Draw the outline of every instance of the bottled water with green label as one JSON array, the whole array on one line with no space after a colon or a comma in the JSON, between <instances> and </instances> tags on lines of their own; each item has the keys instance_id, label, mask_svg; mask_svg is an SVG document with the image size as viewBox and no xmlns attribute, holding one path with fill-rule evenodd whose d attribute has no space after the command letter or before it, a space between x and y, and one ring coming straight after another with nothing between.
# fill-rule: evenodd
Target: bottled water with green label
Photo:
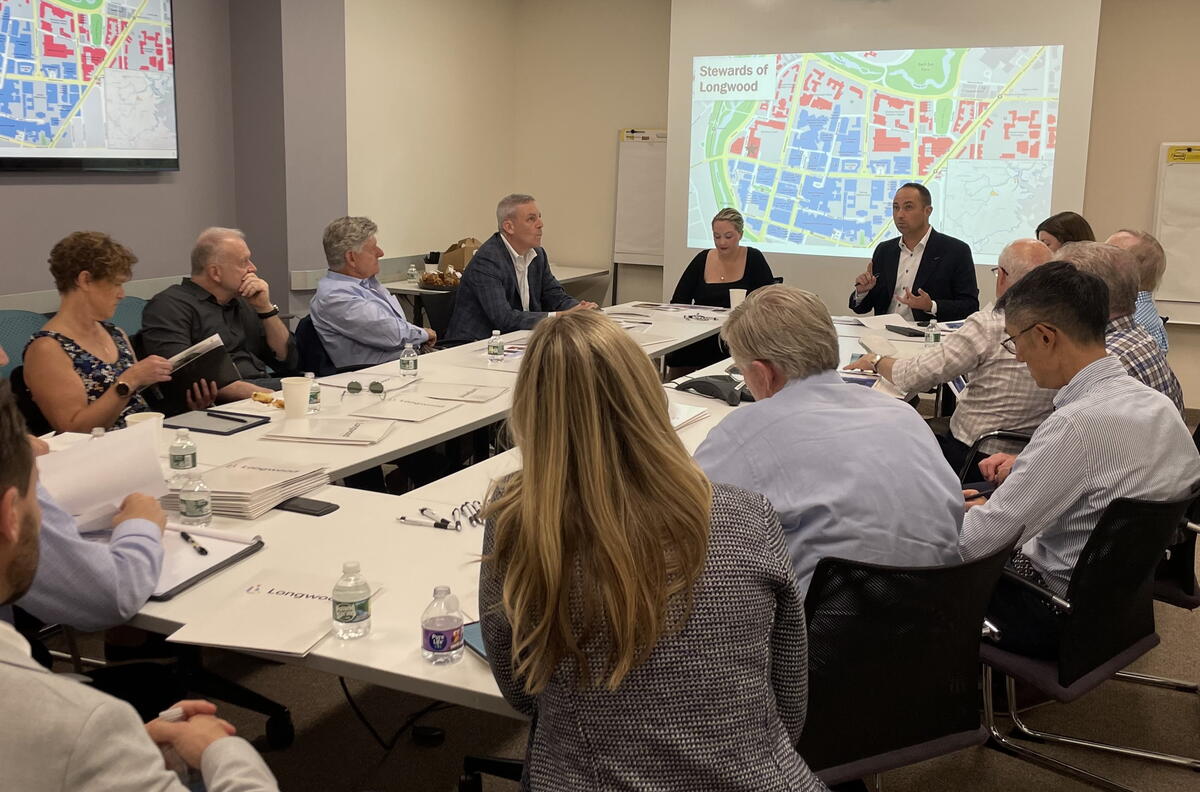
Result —
<instances>
[{"instance_id":1,"label":"bottled water with green label","mask_svg":"<svg viewBox=\"0 0 1200 792\"><path fill-rule=\"evenodd\" d=\"M315 377L315 374L311 372L306 372L304 376L310 380L307 413L312 414L320 412L321 406L321 395L320 386Z\"/></svg>"},{"instance_id":2,"label":"bottled water with green label","mask_svg":"<svg viewBox=\"0 0 1200 792\"><path fill-rule=\"evenodd\" d=\"M181 524L188 526L204 526L211 523L212 517L211 491L194 468L188 475L179 492Z\"/></svg>"},{"instance_id":3,"label":"bottled water with green label","mask_svg":"<svg viewBox=\"0 0 1200 792\"><path fill-rule=\"evenodd\" d=\"M370 590L367 582L360 572L360 564L356 561L348 561L343 563L343 573L334 586L332 593L332 615L334 636L343 640L357 639L368 634L371 627L370 598Z\"/></svg>"},{"instance_id":4,"label":"bottled water with green label","mask_svg":"<svg viewBox=\"0 0 1200 792\"><path fill-rule=\"evenodd\" d=\"M197 464L197 448L194 442L190 438L188 429L182 427L176 431L176 436L169 449L169 466L172 472L172 476L169 486L173 489L182 490L190 471L195 471Z\"/></svg>"},{"instance_id":5,"label":"bottled water with green label","mask_svg":"<svg viewBox=\"0 0 1200 792\"><path fill-rule=\"evenodd\" d=\"M936 320L930 320L925 329L924 341L925 345L935 345L941 343L941 332L937 324Z\"/></svg>"},{"instance_id":6,"label":"bottled water with green label","mask_svg":"<svg viewBox=\"0 0 1200 792\"><path fill-rule=\"evenodd\" d=\"M401 352L399 363L400 374L404 376L416 376L418 372L418 355L414 345L405 344Z\"/></svg>"},{"instance_id":7,"label":"bottled water with green label","mask_svg":"<svg viewBox=\"0 0 1200 792\"><path fill-rule=\"evenodd\" d=\"M487 353L488 357L491 362L501 362L504 357L504 344L500 337L500 330L493 330L487 345Z\"/></svg>"},{"instance_id":8,"label":"bottled water with green label","mask_svg":"<svg viewBox=\"0 0 1200 792\"><path fill-rule=\"evenodd\" d=\"M450 664L459 661L463 654L463 617L459 608L459 602L448 586L439 586L434 589L434 599L421 615L422 633L422 656L428 661L434 664Z\"/></svg>"}]
</instances>

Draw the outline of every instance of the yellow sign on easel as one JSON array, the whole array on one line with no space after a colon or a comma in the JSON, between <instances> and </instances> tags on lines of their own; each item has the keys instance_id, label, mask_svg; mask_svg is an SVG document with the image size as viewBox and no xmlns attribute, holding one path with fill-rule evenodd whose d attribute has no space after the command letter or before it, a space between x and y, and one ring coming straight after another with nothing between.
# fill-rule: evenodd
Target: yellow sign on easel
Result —
<instances>
[{"instance_id":1,"label":"yellow sign on easel","mask_svg":"<svg viewBox=\"0 0 1200 792\"><path fill-rule=\"evenodd\" d=\"M1166 147L1166 162L1169 164L1189 163L1200 163L1200 145L1175 145Z\"/></svg>"}]
</instances>

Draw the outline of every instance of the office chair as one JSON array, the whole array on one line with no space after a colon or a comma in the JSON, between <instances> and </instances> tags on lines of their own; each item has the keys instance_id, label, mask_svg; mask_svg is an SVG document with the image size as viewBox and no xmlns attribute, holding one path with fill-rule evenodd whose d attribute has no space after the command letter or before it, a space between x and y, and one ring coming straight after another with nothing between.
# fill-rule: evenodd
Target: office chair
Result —
<instances>
[{"instance_id":1,"label":"office chair","mask_svg":"<svg viewBox=\"0 0 1200 792\"><path fill-rule=\"evenodd\" d=\"M993 669L1004 675L1009 715L1015 728L1013 737L1085 748L1200 770L1200 760L1086 740L1032 729L1021 720L1016 708L1015 684L1018 680L1061 702L1071 702L1099 686L1160 642L1155 630L1152 597L1154 571L1195 496L1170 501L1154 502L1129 499L1115 499L1099 518L1074 569L1065 599L1007 569L1001 579L1001 585L1022 586L1059 607L1059 644L1057 660L1043 660L1008 651L985 641L981 646L985 719L990 733L989 746L1051 770L1108 790L1126 791L1124 787L1081 768L1028 749L1002 734L997 727L990 693Z\"/></svg>"},{"instance_id":2,"label":"office chair","mask_svg":"<svg viewBox=\"0 0 1200 792\"><path fill-rule=\"evenodd\" d=\"M824 783L832 785L870 776L986 742L987 732L980 720L977 689L980 630L990 596L1012 547L1006 547L985 558L952 566L903 568L825 557L818 563L805 599L808 636L809 700L804 732L796 748Z\"/></svg>"},{"instance_id":3,"label":"office chair","mask_svg":"<svg viewBox=\"0 0 1200 792\"><path fill-rule=\"evenodd\" d=\"M10 384L19 410L26 423L27 430L30 434L40 436L52 430L51 426L33 399L24 378L24 366L20 365L11 370L9 377Z\"/></svg>"},{"instance_id":4,"label":"office chair","mask_svg":"<svg viewBox=\"0 0 1200 792\"><path fill-rule=\"evenodd\" d=\"M142 325L142 317L147 300L134 296L126 296L118 304L111 321L114 325L123 330L131 337L140 332Z\"/></svg>"},{"instance_id":5,"label":"office chair","mask_svg":"<svg viewBox=\"0 0 1200 792\"><path fill-rule=\"evenodd\" d=\"M9 356L9 364L0 368L0 378L8 377L15 368L22 365L24 350L32 335L43 327L48 320L46 315L29 311L17 310L0 310L0 345Z\"/></svg>"},{"instance_id":6,"label":"office chair","mask_svg":"<svg viewBox=\"0 0 1200 792\"><path fill-rule=\"evenodd\" d=\"M991 455L982 453L980 448L984 442L994 439L1011 441L1019 443L1023 446L1028 443L1032 436L1031 433L1020 432L1005 430L997 430L980 435L972 444L963 463L958 472L960 483L965 483L968 474L978 463L984 457Z\"/></svg>"}]
</instances>

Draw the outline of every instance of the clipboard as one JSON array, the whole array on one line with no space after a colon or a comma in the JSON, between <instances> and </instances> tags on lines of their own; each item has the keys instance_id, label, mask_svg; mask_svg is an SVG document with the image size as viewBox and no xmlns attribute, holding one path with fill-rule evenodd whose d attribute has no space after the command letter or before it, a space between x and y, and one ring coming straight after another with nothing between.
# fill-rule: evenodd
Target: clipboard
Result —
<instances>
[{"instance_id":1,"label":"clipboard","mask_svg":"<svg viewBox=\"0 0 1200 792\"><path fill-rule=\"evenodd\" d=\"M221 571L260 551L266 545L260 536L255 536L248 541L229 535L220 535L216 532L169 524L163 535L164 555L163 566L155 592L150 596L151 601L167 601ZM192 546L184 542L180 536L181 530L185 530L214 557L199 556Z\"/></svg>"},{"instance_id":2,"label":"clipboard","mask_svg":"<svg viewBox=\"0 0 1200 792\"><path fill-rule=\"evenodd\" d=\"M268 423L271 416L258 416L215 410L199 410L186 412L163 420L164 428L185 428L196 432L219 435L230 435Z\"/></svg>"}]
</instances>

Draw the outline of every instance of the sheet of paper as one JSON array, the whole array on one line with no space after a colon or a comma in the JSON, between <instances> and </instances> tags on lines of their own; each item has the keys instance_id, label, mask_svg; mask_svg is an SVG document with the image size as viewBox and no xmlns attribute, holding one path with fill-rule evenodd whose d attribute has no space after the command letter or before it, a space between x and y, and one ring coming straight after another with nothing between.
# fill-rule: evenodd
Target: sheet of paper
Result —
<instances>
[{"instance_id":1,"label":"sheet of paper","mask_svg":"<svg viewBox=\"0 0 1200 792\"><path fill-rule=\"evenodd\" d=\"M916 327L913 323L898 314L872 315L865 314L858 317L862 325L874 330L885 330L885 326L889 324L894 325Z\"/></svg>"},{"instance_id":2,"label":"sheet of paper","mask_svg":"<svg viewBox=\"0 0 1200 792\"><path fill-rule=\"evenodd\" d=\"M400 394L388 398L354 412L354 416L412 422L420 422L439 415L459 405L431 399L422 399L411 396Z\"/></svg>"},{"instance_id":3,"label":"sheet of paper","mask_svg":"<svg viewBox=\"0 0 1200 792\"><path fill-rule=\"evenodd\" d=\"M321 386L326 386L345 390L350 382L358 381L366 391L371 382L380 382L383 386L385 392L391 392L408 387L418 380L414 378L398 377L378 375L356 372L348 372L320 378L318 381Z\"/></svg>"},{"instance_id":4,"label":"sheet of paper","mask_svg":"<svg viewBox=\"0 0 1200 792\"><path fill-rule=\"evenodd\" d=\"M494 386L483 386L455 383L421 381L409 391L409 395L432 399L478 403L489 401L508 391L508 387Z\"/></svg>"},{"instance_id":5,"label":"sheet of paper","mask_svg":"<svg viewBox=\"0 0 1200 792\"><path fill-rule=\"evenodd\" d=\"M157 498L167 493L167 488L161 473L158 451L159 431L151 422L144 422L125 429L108 432L101 438L76 443L60 451L55 451L37 458L39 474L42 483L62 508L75 517L82 533L110 528L110 521L127 495L137 491Z\"/></svg>"}]
</instances>

